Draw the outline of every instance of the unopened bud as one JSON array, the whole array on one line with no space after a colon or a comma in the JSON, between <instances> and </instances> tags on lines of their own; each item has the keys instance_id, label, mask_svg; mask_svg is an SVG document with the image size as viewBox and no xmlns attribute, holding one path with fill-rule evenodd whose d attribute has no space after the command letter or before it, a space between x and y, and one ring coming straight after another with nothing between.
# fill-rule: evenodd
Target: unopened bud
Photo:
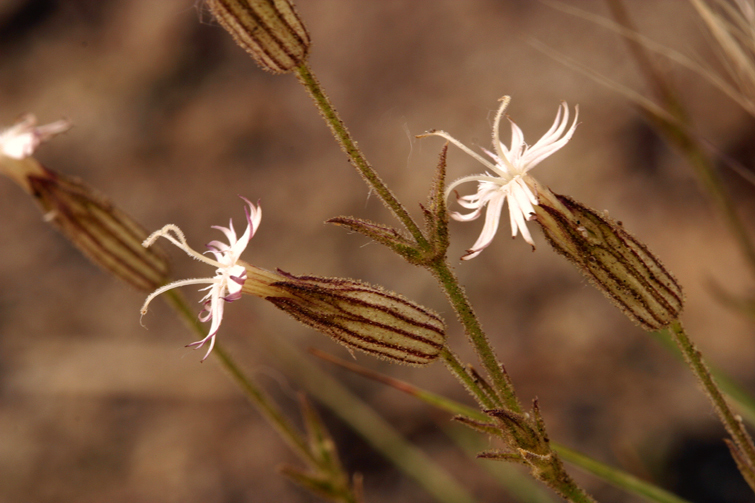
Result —
<instances>
[{"instance_id":1,"label":"unopened bud","mask_svg":"<svg viewBox=\"0 0 755 503\"><path fill-rule=\"evenodd\" d=\"M683 307L684 297L681 287L674 277L648 249L617 222L588 208L568 197L555 194L546 188L538 187L539 205L535 206L536 220L543 228L546 238L554 249L568 259L600 290L630 318L647 330L658 330L667 326L678 318Z\"/></svg>"},{"instance_id":2,"label":"unopened bud","mask_svg":"<svg viewBox=\"0 0 755 503\"><path fill-rule=\"evenodd\" d=\"M354 280L337 278L322 278L310 276L296 276L280 271L274 273L247 265L247 279L243 287L242 292L263 297L304 324L328 335L348 348L355 349L396 362L417 365L430 363L438 357L445 344L445 328L443 320L434 312L407 300L395 293Z\"/></svg>"},{"instance_id":3,"label":"unopened bud","mask_svg":"<svg viewBox=\"0 0 755 503\"><path fill-rule=\"evenodd\" d=\"M288 0L209 0L207 3L212 13L220 23L233 37L237 44L247 51L262 68L273 73L286 73L303 63L307 56L310 44L310 38L292 3Z\"/></svg>"}]
</instances>

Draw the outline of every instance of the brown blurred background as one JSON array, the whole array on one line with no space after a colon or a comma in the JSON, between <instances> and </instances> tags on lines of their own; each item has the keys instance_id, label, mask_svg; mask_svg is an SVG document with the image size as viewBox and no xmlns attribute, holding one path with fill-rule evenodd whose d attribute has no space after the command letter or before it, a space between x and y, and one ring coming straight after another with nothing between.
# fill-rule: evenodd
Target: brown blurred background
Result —
<instances>
[{"instance_id":1,"label":"brown blurred background","mask_svg":"<svg viewBox=\"0 0 755 503\"><path fill-rule=\"evenodd\" d=\"M262 203L264 219L244 258L253 264L303 274L351 277L383 285L437 310L448 319L451 344L467 361L473 359L450 309L427 273L410 267L378 245L322 222L335 215L354 215L391 223L391 217L355 174L293 76L273 76L258 69L199 5L191 0L0 0L0 123L10 125L21 113L34 112L43 124L67 116L76 127L40 149L37 158L51 168L80 177L101 190L150 230L175 222L196 248L220 235L209 226L244 221L239 194ZM753 278L684 160L655 135L627 100L535 50L529 41L540 41L625 85L646 91L622 41L613 33L535 2L490 0L396 1L301 0L298 8L313 37L312 66L371 162L416 216L443 141L413 136L440 127L471 147L488 147L492 115L502 94L513 96L509 112L532 143L552 124L560 99L579 106L581 124L570 144L536 170L535 177L555 190L610 213L654 249L687 289L686 326L709 359L755 393L755 339L752 325L714 300L711 281L738 295L752 290ZM0 502L310 502L316 499L276 475L275 465L298 462L212 361L182 347L195 338L160 301L139 325L139 310L144 297L95 268L43 221L29 197L7 179L0 183ZM536 229L536 253L520 239L511 242L506 217L499 236L480 257L465 264L456 260L475 240L483 223L451 223L453 262L524 402L538 397L553 439L702 502L753 500L733 470L721 440L723 433L689 371L647 334L629 322L546 244ZM268 349L282 338L302 349L312 346L349 358L347 351L255 298L246 298L228 307L219 339L292 415L299 385ZM322 365L383 414L392 424L466 484L481 501L516 502L448 439L449 418L387 388ZM679 87L702 134L724 152L752 167L754 121L699 77L659 59ZM349 470L363 472L369 502L432 502L429 496L368 447L324 409ZM714 56L699 20L686 2L627 2L641 31L660 42L710 61ZM358 362L463 401L468 397L440 364L421 369L395 366L358 354ZM754 188L724 168L723 174L746 222L753 217ZM453 178L483 170L474 160L452 147L448 175ZM637 501L572 470L600 501ZM176 277L206 276L212 272L173 249ZM597 14L609 15L602 1L567 1ZM201 295L189 288L185 292L193 302Z\"/></svg>"}]
</instances>

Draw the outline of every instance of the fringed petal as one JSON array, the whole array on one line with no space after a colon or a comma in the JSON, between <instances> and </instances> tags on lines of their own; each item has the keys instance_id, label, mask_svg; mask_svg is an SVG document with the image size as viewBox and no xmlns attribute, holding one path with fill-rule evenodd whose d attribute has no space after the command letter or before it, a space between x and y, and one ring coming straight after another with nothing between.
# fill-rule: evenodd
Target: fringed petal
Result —
<instances>
[{"instance_id":1,"label":"fringed petal","mask_svg":"<svg viewBox=\"0 0 755 503\"><path fill-rule=\"evenodd\" d=\"M148 297L142 309L144 315L150 300L169 289L190 284L207 283L207 287L199 290L208 292L201 300L203 307L198 316L201 322L211 322L208 336L187 346L196 349L202 347L209 341L209 348L202 361L206 359L214 347L215 337L222 322L225 303L237 300L241 297L242 287L247 277L245 265L238 264L240 256L258 227L261 219L261 209L242 197L247 204L245 214L248 225L244 233L238 238L231 220L229 227L212 226L221 231L230 242L226 243L215 240L208 243L208 252L215 256L215 260L210 259L189 247L181 230L174 225L168 225L152 235L144 242L144 246L149 246L159 237L164 237L196 259L216 267L216 275L211 278L184 280L172 283L158 289Z\"/></svg>"},{"instance_id":2,"label":"fringed petal","mask_svg":"<svg viewBox=\"0 0 755 503\"><path fill-rule=\"evenodd\" d=\"M492 170L497 176L489 174L464 177L450 184L446 191L446 198L461 184L472 181L478 181L477 193L457 197L457 204L471 211L467 213L451 212L451 218L460 221L469 221L477 219L487 205L485 220L482 231L476 242L462 259L467 260L475 257L490 244L498 227L504 202L508 199L510 224L513 238L521 231L523 239L534 247L534 242L527 226L537 204L537 196L527 181L527 172L568 143L576 129L579 112L577 106L573 123L568 128L569 116L568 105L564 102L559 106L555 120L547 132L532 147L526 144L522 130L509 118L511 129L511 145L507 148L499 139L499 127L503 112L508 104L510 98L504 97L496 115L493 128L493 138L494 152L482 149L496 163ZM490 168L490 163L443 131L433 133L444 137Z\"/></svg>"}]
</instances>

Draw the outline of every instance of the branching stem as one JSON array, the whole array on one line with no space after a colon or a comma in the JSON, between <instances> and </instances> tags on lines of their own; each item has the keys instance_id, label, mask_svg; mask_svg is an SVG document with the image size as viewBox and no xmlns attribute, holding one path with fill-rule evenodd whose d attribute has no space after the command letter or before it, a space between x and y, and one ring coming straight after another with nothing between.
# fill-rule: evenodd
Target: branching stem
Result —
<instances>
[{"instance_id":1,"label":"branching stem","mask_svg":"<svg viewBox=\"0 0 755 503\"><path fill-rule=\"evenodd\" d=\"M477 380L470 370L461 364L447 348L442 354L448 368L472 393L481 405L485 407L492 405L505 409L515 414L522 414L522 408L515 394L513 386L491 347L478 319L459 282L443 256L423 264L433 274L446 294L457 315L489 378L497 396L492 396ZM317 108L329 127L335 138L365 181L414 238L417 252L421 255L432 249L429 239L423 234L420 228L366 160L308 66L304 63L296 68L296 75L313 99ZM570 478L552 449L548 455L531 458L518 445L511 445L515 453L517 449L530 466L533 475L556 491L569 501L576 503L595 502L592 498ZM547 436L543 430L541 440L547 444Z\"/></svg>"},{"instance_id":2,"label":"branching stem","mask_svg":"<svg viewBox=\"0 0 755 503\"><path fill-rule=\"evenodd\" d=\"M465 293L463 288L445 260L438 260L432 265L431 270L442 287L454 309L480 359L482 364L493 382L493 386L504 406L514 412L521 412L522 408L516 396L514 388L508 376L503 370L503 366L498 360Z\"/></svg>"}]
</instances>

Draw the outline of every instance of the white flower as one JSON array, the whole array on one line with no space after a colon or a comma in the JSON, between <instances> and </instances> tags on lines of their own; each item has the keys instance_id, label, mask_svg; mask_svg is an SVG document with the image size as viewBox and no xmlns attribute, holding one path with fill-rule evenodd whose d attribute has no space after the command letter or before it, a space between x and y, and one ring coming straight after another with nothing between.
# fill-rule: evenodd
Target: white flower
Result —
<instances>
[{"instance_id":1,"label":"white flower","mask_svg":"<svg viewBox=\"0 0 755 503\"><path fill-rule=\"evenodd\" d=\"M534 189L534 181L526 173L549 156L564 146L571 138L577 126L578 106L574 121L569 129L565 132L569 116L567 103L562 103L552 126L534 145L530 146L525 143L521 129L510 119L512 130L511 145L509 149L500 141L499 124L510 98L506 96L501 99L501 104L495 117L492 135L494 153L483 149L493 162L474 152L444 131L434 131L422 136L435 135L445 138L485 165L490 171L484 174L463 177L449 185L446 192L446 198L460 184L472 181L478 182L478 189L475 194L456 197L460 205L473 211L466 214L455 212L450 215L457 221L470 221L478 218L487 204L487 210L483 229L478 239L461 259L468 260L475 257L490 244L497 230L504 202L508 199L509 213L513 238L520 231L525 241L534 247L534 242L526 224L532 217L534 210L533 206L539 204Z\"/></svg>"},{"instance_id":2,"label":"white flower","mask_svg":"<svg viewBox=\"0 0 755 503\"><path fill-rule=\"evenodd\" d=\"M175 281L158 289L148 296L141 310L142 315L146 314L150 302L157 296L166 291L177 287L195 284L209 284L204 290L209 291L201 300L204 306L198 318L203 322L211 320L211 325L208 335L203 339L186 346L197 349L210 342L208 350L202 361L208 357L215 343L215 337L222 321L224 304L241 298L241 290L247 277L246 267L238 263L241 255L258 228L261 218L261 208L242 197L247 204L245 211L248 226L244 233L238 238L231 221L228 228L217 226L212 227L223 232L228 240L228 244L215 240L207 244L210 253L214 255L215 261L192 249L187 243L183 233L177 226L170 224L155 232L144 241L143 246L149 247L160 237L164 237L195 259L217 268L215 276L210 278L198 278Z\"/></svg>"},{"instance_id":3,"label":"white flower","mask_svg":"<svg viewBox=\"0 0 755 503\"><path fill-rule=\"evenodd\" d=\"M32 155L37 146L51 137L70 129L70 123L66 120L61 120L42 126L36 126L36 119L34 115L29 114L22 117L21 120L14 125L0 132L0 155L20 160Z\"/></svg>"}]
</instances>

